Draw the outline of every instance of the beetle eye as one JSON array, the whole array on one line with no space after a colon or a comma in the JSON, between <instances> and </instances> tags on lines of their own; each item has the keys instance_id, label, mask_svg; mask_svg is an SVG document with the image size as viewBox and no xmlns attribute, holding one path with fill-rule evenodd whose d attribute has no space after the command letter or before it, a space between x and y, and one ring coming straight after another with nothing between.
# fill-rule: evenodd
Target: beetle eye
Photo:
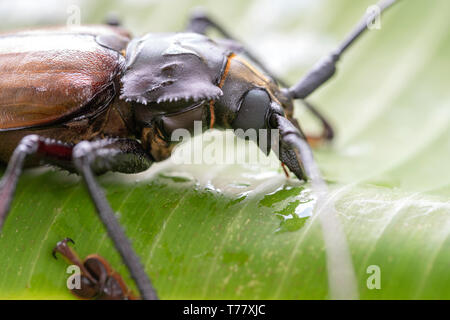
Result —
<instances>
[{"instance_id":1,"label":"beetle eye","mask_svg":"<svg viewBox=\"0 0 450 320\"><path fill-rule=\"evenodd\" d=\"M271 100L266 90L259 88L249 90L244 96L236 117L233 122L231 126L235 129L241 129L246 130L251 128L256 130L266 128L266 115L270 106L270 102Z\"/></svg>"}]
</instances>

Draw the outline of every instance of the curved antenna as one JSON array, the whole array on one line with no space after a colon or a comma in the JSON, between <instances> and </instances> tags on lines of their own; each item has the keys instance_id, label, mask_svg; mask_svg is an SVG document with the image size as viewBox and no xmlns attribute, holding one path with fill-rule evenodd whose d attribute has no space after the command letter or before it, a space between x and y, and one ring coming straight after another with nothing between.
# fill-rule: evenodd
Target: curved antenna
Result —
<instances>
[{"instance_id":1,"label":"curved antenna","mask_svg":"<svg viewBox=\"0 0 450 320\"><path fill-rule=\"evenodd\" d=\"M330 297L332 299L358 299L358 289L354 267L344 231L342 226L338 218L334 205L334 199L330 196L326 182L325 182L315 161L310 147L302 135L288 119L278 114L274 114L271 119L271 126L279 130L280 144L280 151L283 147L293 151L291 154L292 162L285 162L292 171L291 167L294 161L298 162L297 166L292 167L295 171L295 167L302 167L310 180L312 189L317 198L316 216L320 223L324 240L327 259L328 278Z\"/></svg>"},{"instance_id":2,"label":"curved antenna","mask_svg":"<svg viewBox=\"0 0 450 320\"><path fill-rule=\"evenodd\" d=\"M356 26L339 46L327 56L322 59L297 83L288 90L290 95L293 99L304 99L308 96L333 76L336 70L336 63L344 52L367 30L369 25L383 12L394 4L397 0L380 0L376 6L379 8L379 12L371 12L364 15L364 16Z\"/></svg>"}]
</instances>

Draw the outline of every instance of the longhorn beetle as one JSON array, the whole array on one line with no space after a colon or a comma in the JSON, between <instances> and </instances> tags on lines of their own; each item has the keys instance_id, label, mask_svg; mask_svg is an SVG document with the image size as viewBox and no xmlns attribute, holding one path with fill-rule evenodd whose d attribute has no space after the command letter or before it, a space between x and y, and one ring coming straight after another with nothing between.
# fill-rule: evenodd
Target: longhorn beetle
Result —
<instances>
[{"instance_id":1,"label":"longhorn beetle","mask_svg":"<svg viewBox=\"0 0 450 320\"><path fill-rule=\"evenodd\" d=\"M104 193L95 179L95 175L110 171L126 173L138 173L169 157L173 148L170 138L172 132L179 128L192 129L194 121L202 121L204 128L235 129L279 129L278 157L300 180L310 178L313 184L322 181L315 164L307 140L312 143L333 139L332 127L315 108L304 100L335 73L337 61L376 17L375 13L365 15L356 27L334 51L316 64L298 83L290 87L274 76L245 47L235 40L220 26L204 14L195 13L190 21L185 33L150 33L140 38L131 39L129 33L114 23L102 26L59 27L8 33L0 35L0 161L9 163L0 183L0 228L6 219L19 177L24 167L49 164L80 174L95 205L97 213L137 286L142 299L157 299L157 294L105 197ZM321 136L305 136L293 115L293 102L297 99L303 100L311 112L321 121L323 129ZM204 33L212 27L224 37L218 40L209 39ZM380 12L391 6L396 0L383 0L378 3ZM270 141L262 151L270 153Z\"/></svg>"}]
</instances>

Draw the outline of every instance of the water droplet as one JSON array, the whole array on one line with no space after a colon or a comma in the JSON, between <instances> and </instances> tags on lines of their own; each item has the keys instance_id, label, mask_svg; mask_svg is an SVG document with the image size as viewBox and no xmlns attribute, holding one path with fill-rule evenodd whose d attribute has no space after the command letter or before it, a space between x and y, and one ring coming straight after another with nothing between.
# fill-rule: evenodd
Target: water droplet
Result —
<instances>
[{"instance_id":1,"label":"water droplet","mask_svg":"<svg viewBox=\"0 0 450 320\"><path fill-rule=\"evenodd\" d=\"M313 211L315 200L310 200L306 202L297 199L297 200L291 202L284 208L274 213L281 219L279 228L275 231L279 233L296 231L302 228L305 224L307 220L311 217Z\"/></svg>"},{"instance_id":2,"label":"water droplet","mask_svg":"<svg viewBox=\"0 0 450 320\"><path fill-rule=\"evenodd\" d=\"M264 196L264 198L259 202L259 206L272 207L276 204L285 200L291 197L293 197L297 196L303 192L304 188L303 186L299 186L295 187L285 185L273 192Z\"/></svg>"}]
</instances>

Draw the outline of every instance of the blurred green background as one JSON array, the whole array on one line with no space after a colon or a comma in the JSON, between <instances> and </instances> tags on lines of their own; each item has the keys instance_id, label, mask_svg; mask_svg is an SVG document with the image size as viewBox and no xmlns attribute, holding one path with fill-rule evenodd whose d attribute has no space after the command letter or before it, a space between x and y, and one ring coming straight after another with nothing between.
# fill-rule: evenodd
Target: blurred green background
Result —
<instances>
[{"instance_id":1,"label":"blurred green background","mask_svg":"<svg viewBox=\"0 0 450 320\"><path fill-rule=\"evenodd\" d=\"M448 167L450 160L450 22L448 15L450 4L447 0L402 0L381 19L381 29L368 32L342 59L336 76L310 97L336 127L336 141L315 151L315 157L330 187L340 221L344 227L357 277L359 294L362 299L433 298L450 298L450 171ZM325 246L320 225L311 215L314 199L308 184L285 179L278 162L272 154L269 165L176 165L170 160L155 166L144 174L128 176L107 174L100 180L152 278L162 298L326 299L330 298ZM136 37L148 32L179 31L185 27L192 8L202 6L227 29L246 44L276 73L292 84L319 58L333 49L374 1L329 0L239 1L31 1L0 1L0 26L2 30L43 25L64 24L78 6L82 23L102 23L108 13L115 13ZM0 298L71 298L64 285L66 277L63 261L53 261L49 253L56 241L67 236L74 238L81 256L97 251L104 256L122 273L127 273L93 213L93 208L77 177L58 172L39 169L28 171L20 183L12 213L0 238L0 260L4 266L0 278ZM378 265L381 271L381 290L370 290L366 284L369 265ZM319 130L316 122L299 103L295 114L306 131Z\"/></svg>"}]
</instances>

